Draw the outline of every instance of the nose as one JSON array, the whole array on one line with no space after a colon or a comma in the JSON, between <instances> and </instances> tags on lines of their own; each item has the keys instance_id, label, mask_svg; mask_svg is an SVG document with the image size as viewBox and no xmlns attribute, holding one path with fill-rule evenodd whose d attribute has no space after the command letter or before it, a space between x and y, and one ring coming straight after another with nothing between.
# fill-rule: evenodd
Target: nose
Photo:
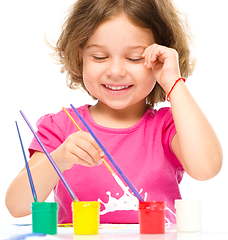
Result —
<instances>
[{"instance_id":1,"label":"nose","mask_svg":"<svg viewBox=\"0 0 228 240\"><path fill-rule=\"evenodd\" d=\"M110 61L106 71L108 77L124 77L126 73L126 71L124 65L124 64L121 60L117 59L114 59Z\"/></svg>"}]
</instances>

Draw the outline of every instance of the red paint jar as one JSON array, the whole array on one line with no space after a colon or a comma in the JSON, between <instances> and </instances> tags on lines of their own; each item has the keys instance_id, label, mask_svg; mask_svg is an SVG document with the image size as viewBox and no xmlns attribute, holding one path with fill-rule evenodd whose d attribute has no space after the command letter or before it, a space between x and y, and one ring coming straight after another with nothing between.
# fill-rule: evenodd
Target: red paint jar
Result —
<instances>
[{"instance_id":1,"label":"red paint jar","mask_svg":"<svg viewBox=\"0 0 228 240\"><path fill-rule=\"evenodd\" d=\"M142 234L163 234L165 231L165 210L166 206L164 201L149 201L147 202L140 202L139 205L139 213L140 233Z\"/></svg>"}]
</instances>

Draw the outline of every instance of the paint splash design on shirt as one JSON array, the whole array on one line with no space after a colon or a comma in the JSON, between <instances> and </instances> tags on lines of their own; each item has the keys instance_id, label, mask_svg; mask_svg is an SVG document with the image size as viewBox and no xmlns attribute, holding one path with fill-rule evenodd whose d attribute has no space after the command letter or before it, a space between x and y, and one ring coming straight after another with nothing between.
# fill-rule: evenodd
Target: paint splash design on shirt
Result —
<instances>
[{"instance_id":1,"label":"paint splash design on shirt","mask_svg":"<svg viewBox=\"0 0 228 240\"><path fill-rule=\"evenodd\" d=\"M109 191L105 192L108 196L108 201L109 202L105 203L99 198L98 200L102 205L103 203L104 208L100 213L100 215L103 215L110 212L121 211L126 211L131 210L138 211L139 200L138 202L138 200L134 195L132 199L132 197L128 196L126 192L119 198L118 199L112 196L111 192ZM166 211L168 211L173 215L176 217L176 214L170 209L166 206ZM166 217L165 219L166 221L166 225L170 225L171 224L170 220ZM144 201L146 201L148 196L148 194L146 191L144 194ZM141 194L143 191L143 189L140 189L139 193ZM116 196L119 196L119 193L116 193Z\"/></svg>"},{"instance_id":2,"label":"paint splash design on shirt","mask_svg":"<svg viewBox=\"0 0 228 240\"><path fill-rule=\"evenodd\" d=\"M109 197L108 201L109 202L105 203L100 199L98 199L99 202L104 205L105 209L99 213L101 214L99 215L103 215L107 213L112 212L119 210L123 211L124 210L131 210L138 211L138 200L134 195L133 198L127 195L125 191L123 195L118 199L113 197L110 191L107 191L106 193ZM145 192L144 201L146 201L147 197L147 192ZM141 189L139 193L143 193L143 189ZM119 192L115 195L119 196Z\"/></svg>"}]
</instances>

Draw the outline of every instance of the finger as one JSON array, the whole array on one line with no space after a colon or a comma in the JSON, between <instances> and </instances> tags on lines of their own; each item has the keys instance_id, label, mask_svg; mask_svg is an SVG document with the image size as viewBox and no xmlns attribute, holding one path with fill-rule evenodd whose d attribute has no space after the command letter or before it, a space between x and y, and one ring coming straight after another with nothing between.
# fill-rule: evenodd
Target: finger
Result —
<instances>
[{"instance_id":1,"label":"finger","mask_svg":"<svg viewBox=\"0 0 228 240\"><path fill-rule=\"evenodd\" d=\"M150 68L152 67L152 62L156 61L157 56L155 54L155 50L160 46L156 44L154 44L150 46L146 51L145 60L145 64L144 62L145 67Z\"/></svg>"},{"instance_id":2,"label":"finger","mask_svg":"<svg viewBox=\"0 0 228 240\"><path fill-rule=\"evenodd\" d=\"M75 142L76 147L74 151L74 154L78 156L81 160L82 159L95 166L96 165L100 164L101 160L101 157L98 151L97 150L89 140L82 138L78 140L80 141Z\"/></svg>"},{"instance_id":3,"label":"finger","mask_svg":"<svg viewBox=\"0 0 228 240\"><path fill-rule=\"evenodd\" d=\"M151 57L147 66L148 67L153 69L156 65L164 64L167 57L166 54L165 49L161 46L156 46L158 47L154 48L151 54Z\"/></svg>"},{"instance_id":4,"label":"finger","mask_svg":"<svg viewBox=\"0 0 228 240\"><path fill-rule=\"evenodd\" d=\"M158 46L158 43L157 45L156 43L151 45L145 49L143 55L142 53L142 57L146 57L147 54L148 56L148 52Z\"/></svg>"},{"instance_id":5,"label":"finger","mask_svg":"<svg viewBox=\"0 0 228 240\"><path fill-rule=\"evenodd\" d=\"M94 167L94 165L90 164L90 163L82 159L79 159L78 157L77 164L87 167Z\"/></svg>"},{"instance_id":6,"label":"finger","mask_svg":"<svg viewBox=\"0 0 228 240\"><path fill-rule=\"evenodd\" d=\"M159 55L160 47L161 46L157 45L152 49L151 49L149 62L154 62L158 59Z\"/></svg>"},{"instance_id":7,"label":"finger","mask_svg":"<svg viewBox=\"0 0 228 240\"><path fill-rule=\"evenodd\" d=\"M95 162L91 159L88 159L88 156L85 154L86 157L83 157L83 150L81 150L82 152L80 153L80 149L77 149L77 151L74 151L70 152L69 161L68 159L69 163L69 166L71 166L66 168L66 169L70 169L74 164L76 164L88 167L93 167L98 165L93 163ZM82 156L82 158L79 157Z\"/></svg>"},{"instance_id":8,"label":"finger","mask_svg":"<svg viewBox=\"0 0 228 240\"><path fill-rule=\"evenodd\" d=\"M147 53L149 48L151 48L149 47L151 46L147 47L144 51L142 55L142 57L145 57Z\"/></svg>"},{"instance_id":9,"label":"finger","mask_svg":"<svg viewBox=\"0 0 228 240\"><path fill-rule=\"evenodd\" d=\"M98 152L100 156L100 157L104 157L105 155L103 151L98 144L91 134L87 132L83 132L81 131L80 135L82 135L80 136L90 142L93 146Z\"/></svg>"},{"instance_id":10,"label":"finger","mask_svg":"<svg viewBox=\"0 0 228 240\"><path fill-rule=\"evenodd\" d=\"M88 166L91 167L96 166L98 165L89 154L82 149L81 149L77 146L78 147L74 149L71 153L74 157L74 164L79 164L84 166Z\"/></svg>"},{"instance_id":11,"label":"finger","mask_svg":"<svg viewBox=\"0 0 228 240\"><path fill-rule=\"evenodd\" d=\"M96 166L102 164L103 162L101 158L105 155L102 150L91 135L91 134L86 132L80 131L78 131L70 136L69 139L69 143L71 143L71 147L69 147L71 154L73 154L76 158L73 163L77 163L78 159L82 159L81 160L86 162L90 165L92 166Z\"/></svg>"},{"instance_id":12,"label":"finger","mask_svg":"<svg viewBox=\"0 0 228 240\"><path fill-rule=\"evenodd\" d=\"M171 49L166 48L168 47L161 46L157 46L153 51L151 58L152 63L153 62L157 60L161 63L164 63L166 59L170 56Z\"/></svg>"}]
</instances>

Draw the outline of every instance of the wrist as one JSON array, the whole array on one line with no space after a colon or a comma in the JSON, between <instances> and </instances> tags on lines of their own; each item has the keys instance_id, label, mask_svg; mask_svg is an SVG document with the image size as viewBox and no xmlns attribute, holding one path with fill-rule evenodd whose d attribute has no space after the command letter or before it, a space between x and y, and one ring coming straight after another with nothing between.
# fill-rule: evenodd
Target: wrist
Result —
<instances>
[{"instance_id":1,"label":"wrist","mask_svg":"<svg viewBox=\"0 0 228 240\"><path fill-rule=\"evenodd\" d=\"M59 169L62 173L66 170L67 170L66 165L65 167L64 161L63 161L61 156L63 155L57 151L59 151L58 147L57 149L52 152L51 155L54 161Z\"/></svg>"},{"instance_id":2,"label":"wrist","mask_svg":"<svg viewBox=\"0 0 228 240\"><path fill-rule=\"evenodd\" d=\"M173 75L173 77L169 77L170 81L167 82L163 84L161 82L161 87L162 87L166 94L167 96L168 94L175 83L177 79L181 78L180 74L176 74L178 75Z\"/></svg>"},{"instance_id":3,"label":"wrist","mask_svg":"<svg viewBox=\"0 0 228 240\"><path fill-rule=\"evenodd\" d=\"M167 95L167 101L170 101L169 98L173 90L178 82L183 81L185 84L186 80L185 78L181 78L181 77L177 79L172 86L169 91Z\"/></svg>"}]
</instances>

